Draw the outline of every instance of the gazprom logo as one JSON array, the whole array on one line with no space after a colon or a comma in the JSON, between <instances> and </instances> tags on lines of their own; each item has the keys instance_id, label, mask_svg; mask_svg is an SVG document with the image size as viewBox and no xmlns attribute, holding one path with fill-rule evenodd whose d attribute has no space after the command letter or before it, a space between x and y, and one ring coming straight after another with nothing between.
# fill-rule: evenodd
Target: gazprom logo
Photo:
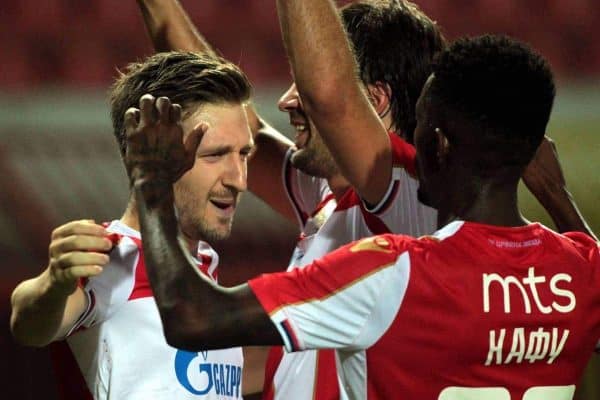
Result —
<instances>
[{"instance_id":1,"label":"gazprom logo","mask_svg":"<svg viewBox=\"0 0 600 400\"><path fill-rule=\"evenodd\" d=\"M242 368L236 365L216 363L211 363L207 361L208 355L207 351L196 353L178 350L175 357L175 370L177 378L180 383L188 392L200 396L207 395L212 392L221 397L239 398L241 395L241 388Z\"/></svg>"}]
</instances>

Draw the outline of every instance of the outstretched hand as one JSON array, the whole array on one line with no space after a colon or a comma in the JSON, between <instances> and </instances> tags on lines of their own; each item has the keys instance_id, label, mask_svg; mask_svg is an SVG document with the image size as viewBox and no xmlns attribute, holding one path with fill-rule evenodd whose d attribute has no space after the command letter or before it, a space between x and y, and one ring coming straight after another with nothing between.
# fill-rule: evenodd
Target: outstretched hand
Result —
<instances>
[{"instance_id":1,"label":"outstretched hand","mask_svg":"<svg viewBox=\"0 0 600 400\"><path fill-rule=\"evenodd\" d=\"M133 185L142 181L162 179L172 184L194 165L196 151L207 128L206 123L200 123L189 133L185 139L181 123L182 110L180 105L171 103L170 99L166 97L156 98L149 93L140 98L139 109L132 107L126 111L124 118L127 145L126 147L125 162L130 179Z\"/></svg>"},{"instance_id":2,"label":"outstretched hand","mask_svg":"<svg viewBox=\"0 0 600 400\"><path fill-rule=\"evenodd\" d=\"M109 261L108 253L114 245L108 232L100 225L91 220L80 220L70 222L60 226L52 232L49 248L49 264L48 269L52 284L65 289L69 294L74 291L80 278L86 278L98 275Z\"/></svg>"}]
</instances>

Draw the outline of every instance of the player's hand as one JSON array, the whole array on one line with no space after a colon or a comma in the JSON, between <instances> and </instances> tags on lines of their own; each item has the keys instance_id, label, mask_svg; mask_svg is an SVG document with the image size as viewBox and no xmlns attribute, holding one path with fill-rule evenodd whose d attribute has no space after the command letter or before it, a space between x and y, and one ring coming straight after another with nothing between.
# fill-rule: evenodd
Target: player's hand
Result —
<instances>
[{"instance_id":1,"label":"player's hand","mask_svg":"<svg viewBox=\"0 0 600 400\"><path fill-rule=\"evenodd\" d=\"M534 157L526 169L522 177L525 184L528 188L538 199L545 194L546 191L554 189L563 189L566 185L566 183L556 148L555 144L549 137L545 136Z\"/></svg>"},{"instance_id":2,"label":"player's hand","mask_svg":"<svg viewBox=\"0 0 600 400\"><path fill-rule=\"evenodd\" d=\"M202 137L207 128L206 124L200 123L188 134L184 142L184 136L181 121L182 110L178 104L174 104L166 97L155 98L149 93L140 98L139 108L130 108L125 114L124 119L127 143L125 161L130 178L133 183L141 179L164 179L170 183L174 183L188 170L194 165L196 152Z\"/></svg>"},{"instance_id":3,"label":"player's hand","mask_svg":"<svg viewBox=\"0 0 600 400\"><path fill-rule=\"evenodd\" d=\"M110 262L107 253L113 248L113 242L109 239L109 235L105 228L88 219L70 222L56 228L52 233L49 248L49 264L48 269L51 285L56 288L69 294L76 290L78 279L97 275L102 272L103 266Z\"/></svg>"}]
</instances>

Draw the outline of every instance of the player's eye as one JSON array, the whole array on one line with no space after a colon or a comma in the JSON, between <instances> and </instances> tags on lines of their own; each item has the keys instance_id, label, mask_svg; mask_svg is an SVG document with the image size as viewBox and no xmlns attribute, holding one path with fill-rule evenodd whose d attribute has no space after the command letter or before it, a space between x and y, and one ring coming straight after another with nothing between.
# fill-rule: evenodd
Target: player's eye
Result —
<instances>
[{"instance_id":1,"label":"player's eye","mask_svg":"<svg viewBox=\"0 0 600 400\"><path fill-rule=\"evenodd\" d=\"M209 162L215 162L220 160L226 153L227 152L213 152L215 153L211 153L199 155L199 157Z\"/></svg>"}]
</instances>

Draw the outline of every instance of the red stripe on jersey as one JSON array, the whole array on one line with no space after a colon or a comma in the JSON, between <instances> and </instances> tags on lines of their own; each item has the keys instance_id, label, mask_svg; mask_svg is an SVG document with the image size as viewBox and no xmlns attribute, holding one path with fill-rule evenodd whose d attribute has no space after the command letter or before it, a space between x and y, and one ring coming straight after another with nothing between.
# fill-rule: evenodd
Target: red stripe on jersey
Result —
<instances>
[{"instance_id":1,"label":"red stripe on jersey","mask_svg":"<svg viewBox=\"0 0 600 400\"><path fill-rule=\"evenodd\" d=\"M145 262L141 248L139 251L139 256L135 271L135 280L134 287L128 299L128 300L132 300L140 298L153 297L153 293L148 279L145 264Z\"/></svg>"},{"instance_id":2,"label":"red stripe on jersey","mask_svg":"<svg viewBox=\"0 0 600 400\"><path fill-rule=\"evenodd\" d=\"M139 254L138 261L135 270L135 281L134 286L128 300L132 300L140 298L153 297L153 293L147 274L143 251L142 243L140 239L133 237L128 237L135 243L138 248ZM204 254L199 254L200 258L200 263L197 267L203 274L216 280L218 275L218 271L217 269L211 274L209 273L209 269L212 262L212 257Z\"/></svg>"},{"instance_id":3,"label":"red stripe on jersey","mask_svg":"<svg viewBox=\"0 0 600 400\"><path fill-rule=\"evenodd\" d=\"M262 400L275 400L275 391L274 382L275 374L278 369L284 354L284 348L280 346L275 346L270 348L267 360L266 362L264 379L263 388Z\"/></svg>"},{"instance_id":4,"label":"red stripe on jersey","mask_svg":"<svg viewBox=\"0 0 600 400\"><path fill-rule=\"evenodd\" d=\"M339 200L336 208L335 212L343 211L356 206L360 206L362 202L360 198L356 192L353 188L349 188L342 196Z\"/></svg>"},{"instance_id":5,"label":"red stripe on jersey","mask_svg":"<svg viewBox=\"0 0 600 400\"><path fill-rule=\"evenodd\" d=\"M347 190L338 203L335 212L341 212L353 207L359 207L368 228L374 235L381 234L390 233L391 231L383 221L375 215L366 210L360 198L354 189L351 188ZM395 192L390 195L388 202L391 203L395 197L397 190L395 187Z\"/></svg>"},{"instance_id":6,"label":"red stripe on jersey","mask_svg":"<svg viewBox=\"0 0 600 400\"><path fill-rule=\"evenodd\" d=\"M311 217L314 217L317 213L323 209L328 202L335 198L335 197L332 192L322 199L315 209L311 214Z\"/></svg>"},{"instance_id":7,"label":"red stripe on jersey","mask_svg":"<svg viewBox=\"0 0 600 400\"><path fill-rule=\"evenodd\" d=\"M361 203L360 210L363 216L365 222L370 231L375 235L380 234L391 233L391 230L387 226L380 218L366 210Z\"/></svg>"},{"instance_id":8,"label":"red stripe on jersey","mask_svg":"<svg viewBox=\"0 0 600 400\"><path fill-rule=\"evenodd\" d=\"M389 131L389 136L391 141L393 165L403 167L411 176L416 177L416 148L401 138L398 134Z\"/></svg>"},{"instance_id":9,"label":"red stripe on jersey","mask_svg":"<svg viewBox=\"0 0 600 400\"><path fill-rule=\"evenodd\" d=\"M339 387L336 370L335 351L333 350L318 350L317 354L314 391L313 400L325 400L340 399Z\"/></svg>"},{"instance_id":10,"label":"red stripe on jersey","mask_svg":"<svg viewBox=\"0 0 600 400\"><path fill-rule=\"evenodd\" d=\"M50 353L54 368L59 394L59 398L63 400L93 400L93 397L87 386L85 380L68 344L64 341L50 343Z\"/></svg>"}]
</instances>

